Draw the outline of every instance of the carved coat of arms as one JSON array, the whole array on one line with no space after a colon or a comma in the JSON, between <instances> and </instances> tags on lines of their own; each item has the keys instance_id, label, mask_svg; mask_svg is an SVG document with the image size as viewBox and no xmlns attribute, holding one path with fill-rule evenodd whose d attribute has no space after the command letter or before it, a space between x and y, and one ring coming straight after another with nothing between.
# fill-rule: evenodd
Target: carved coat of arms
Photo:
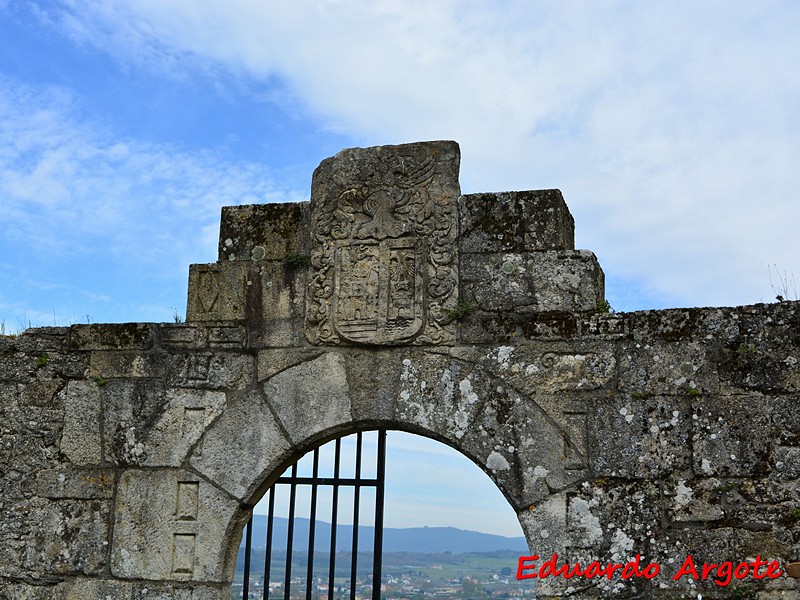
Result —
<instances>
[{"instance_id":1,"label":"carved coat of arms","mask_svg":"<svg viewBox=\"0 0 800 600\"><path fill-rule=\"evenodd\" d=\"M449 312L457 301L457 250L458 148L454 142L433 142L400 146L347 150L322 163L315 173L312 188L312 272L307 299L306 336L314 343L396 344L411 343L437 344L452 340Z\"/></svg>"}]
</instances>

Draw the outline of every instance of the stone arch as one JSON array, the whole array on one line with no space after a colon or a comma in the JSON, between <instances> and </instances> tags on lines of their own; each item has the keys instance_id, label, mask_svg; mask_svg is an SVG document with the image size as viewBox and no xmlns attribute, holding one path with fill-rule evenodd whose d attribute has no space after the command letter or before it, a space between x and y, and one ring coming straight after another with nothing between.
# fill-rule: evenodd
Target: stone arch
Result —
<instances>
[{"instance_id":1,"label":"stone arch","mask_svg":"<svg viewBox=\"0 0 800 600\"><path fill-rule=\"evenodd\" d=\"M533 402L516 391L513 385L465 356L457 358L439 353L416 352L391 359L384 354L332 350L294 363L238 397L205 432L186 461L190 467L240 503L239 509L229 514L229 522L224 528L228 535L219 542L228 546L210 554L225 557L230 572L239 542L236 536L252 507L286 467L327 440L361 430L383 428L410 432L440 441L460 452L489 476L519 516L528 513L530 505L581 478L585 465L565 463L569 448L580 444ZM378 362L387 376L391 362L398 371L382 379L383 388L373 385L369 388L379 400L368 406L358 403L359 391L367 389L358 379L357 372L371 372ZM521 526L529 527L530 519L521 519Z\"/></svg>"}]
</instances>

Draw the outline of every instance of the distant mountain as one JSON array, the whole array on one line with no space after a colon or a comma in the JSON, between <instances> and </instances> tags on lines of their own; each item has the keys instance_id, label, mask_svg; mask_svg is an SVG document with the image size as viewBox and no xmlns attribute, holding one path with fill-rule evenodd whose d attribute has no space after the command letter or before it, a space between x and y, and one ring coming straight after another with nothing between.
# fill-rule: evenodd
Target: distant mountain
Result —
<instances>
[{"instance_id":1,"label":"distant mountain","mask_svg":"<svg viewBox=\"0 0 800 600\"><path fill-rule=\"evenodd\" d=\"M443 553L490 552L501 550L510 550L526 554L528 550L524 537L507 537L448 527L417 527L415 528L383 528L383 552ZM294 523L293 540L293 547L297 552L308 548L310 519L296 518ZM273 550L279 552L286 549L288 526L288 519L275 516L273 526ZM318 551L326 551L330 550L331 530L331 523L316 521L314 549ZM267 517L263 515L254 515L253 526L253 548L262 548L266 546ZM350 551L352 542L353 529L351 525L337 525L337 551ZM359 527L359 551L371 552L373 547L374 527Z\"/></svg>"}]
</instances>

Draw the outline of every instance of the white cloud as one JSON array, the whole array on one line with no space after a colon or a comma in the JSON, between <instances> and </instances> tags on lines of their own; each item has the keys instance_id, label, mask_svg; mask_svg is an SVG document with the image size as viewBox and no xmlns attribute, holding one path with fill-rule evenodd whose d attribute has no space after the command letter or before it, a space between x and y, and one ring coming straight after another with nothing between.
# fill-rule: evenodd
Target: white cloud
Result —
<instances>
[{"instance_id":1,"label":"white cloud","mask_svg":"<svg viewBox=\"0 0 800 600\"><path fill-rule=\"evenodd\" d=\"M742 303L771 298L764 271L771 261L800 273L792 224L800 221L800 204L794 199L800 176L795 166L800 150L800 77L798 73L800 8L794 3L643 3L435 2L241 2L235 10L221 1L136 2L71 0L50 16L77 39L110 52L125 62L183 73L198 71L261 80L280 78L285 93L336 129L371 143L395 143L417 139L452 138L463 144L463 183L466 191L561 187L576 217L578 240L598 253L609 276L625 278L675 301L695 304Z\"/></svg>"},{"instance_id":2,"label":"white cloud","mask_svg":"<svg viewBox=\"0 0 800 600\"><path fill-rule=\"evenodd\" d=\"M59 89L30 88L6 77L0 81L0 202L4 219L3 262L14 261L14 255L21 256L13 273L0 274L32 290L63 277L62 266L72 261L76 279L84 281L57 287L66 305L51 306L52 296L44 307L26 306L27 313L50 315L42 323L49 324L55 311L60 325L75 321L74 315L95 314L94 321L105 309L90 306L109 301L103 282L112 279L128 282L132 289L157 287L169 279L169 284L184 288L189 262L215 261L220 206L282 200L299 201L307 198L299 191L282 188L275 182L267 166L247 163L232 164L210 153L133 139L119 140L93 120L84 117L69 94ZM126 316L130 319L155 319L172 307L164 307L159 314L137 312ZM0 300L11 307L10 286ZM8 315L9 323L20 318ZM23 311L16 303L15 315ZM182 315L183 306L175 307Z\"/></svg>"}]
</instances>

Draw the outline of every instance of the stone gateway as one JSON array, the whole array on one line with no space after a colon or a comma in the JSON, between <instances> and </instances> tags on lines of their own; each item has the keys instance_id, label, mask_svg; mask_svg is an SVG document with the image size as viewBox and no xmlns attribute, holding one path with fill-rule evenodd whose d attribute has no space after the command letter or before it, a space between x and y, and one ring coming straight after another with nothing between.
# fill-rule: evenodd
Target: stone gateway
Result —
<instances>
[{"instance_id":1,"label":"stone gateway","mask_svg":"<svg viewBox=\"0 0 800 600\"><path fill-rule=\"evenodd\" d=\"M690 554L696 564L800 562L800 304L793 302L732 308L682 309L615 314L606 309L603 272L592 252L574 249L574 222L558 190L461 195L458 181L459 147L452 141L345 150L322 163L313 175L311 202L224 207L217 263L190 267L187 322L108 324L36 329L0 340L0 598L18 600L228 600L242 529L253 506L288 464L331 438L376 427L409 431L450 444L486 472L516 511L533 555L570 564L658 564L663 572L651 578L540 579L537 597L722 598L798 599L800 586L792 577L733 579L724 588L710 579L672 578Z\"/></svg>"}]
</instances>

